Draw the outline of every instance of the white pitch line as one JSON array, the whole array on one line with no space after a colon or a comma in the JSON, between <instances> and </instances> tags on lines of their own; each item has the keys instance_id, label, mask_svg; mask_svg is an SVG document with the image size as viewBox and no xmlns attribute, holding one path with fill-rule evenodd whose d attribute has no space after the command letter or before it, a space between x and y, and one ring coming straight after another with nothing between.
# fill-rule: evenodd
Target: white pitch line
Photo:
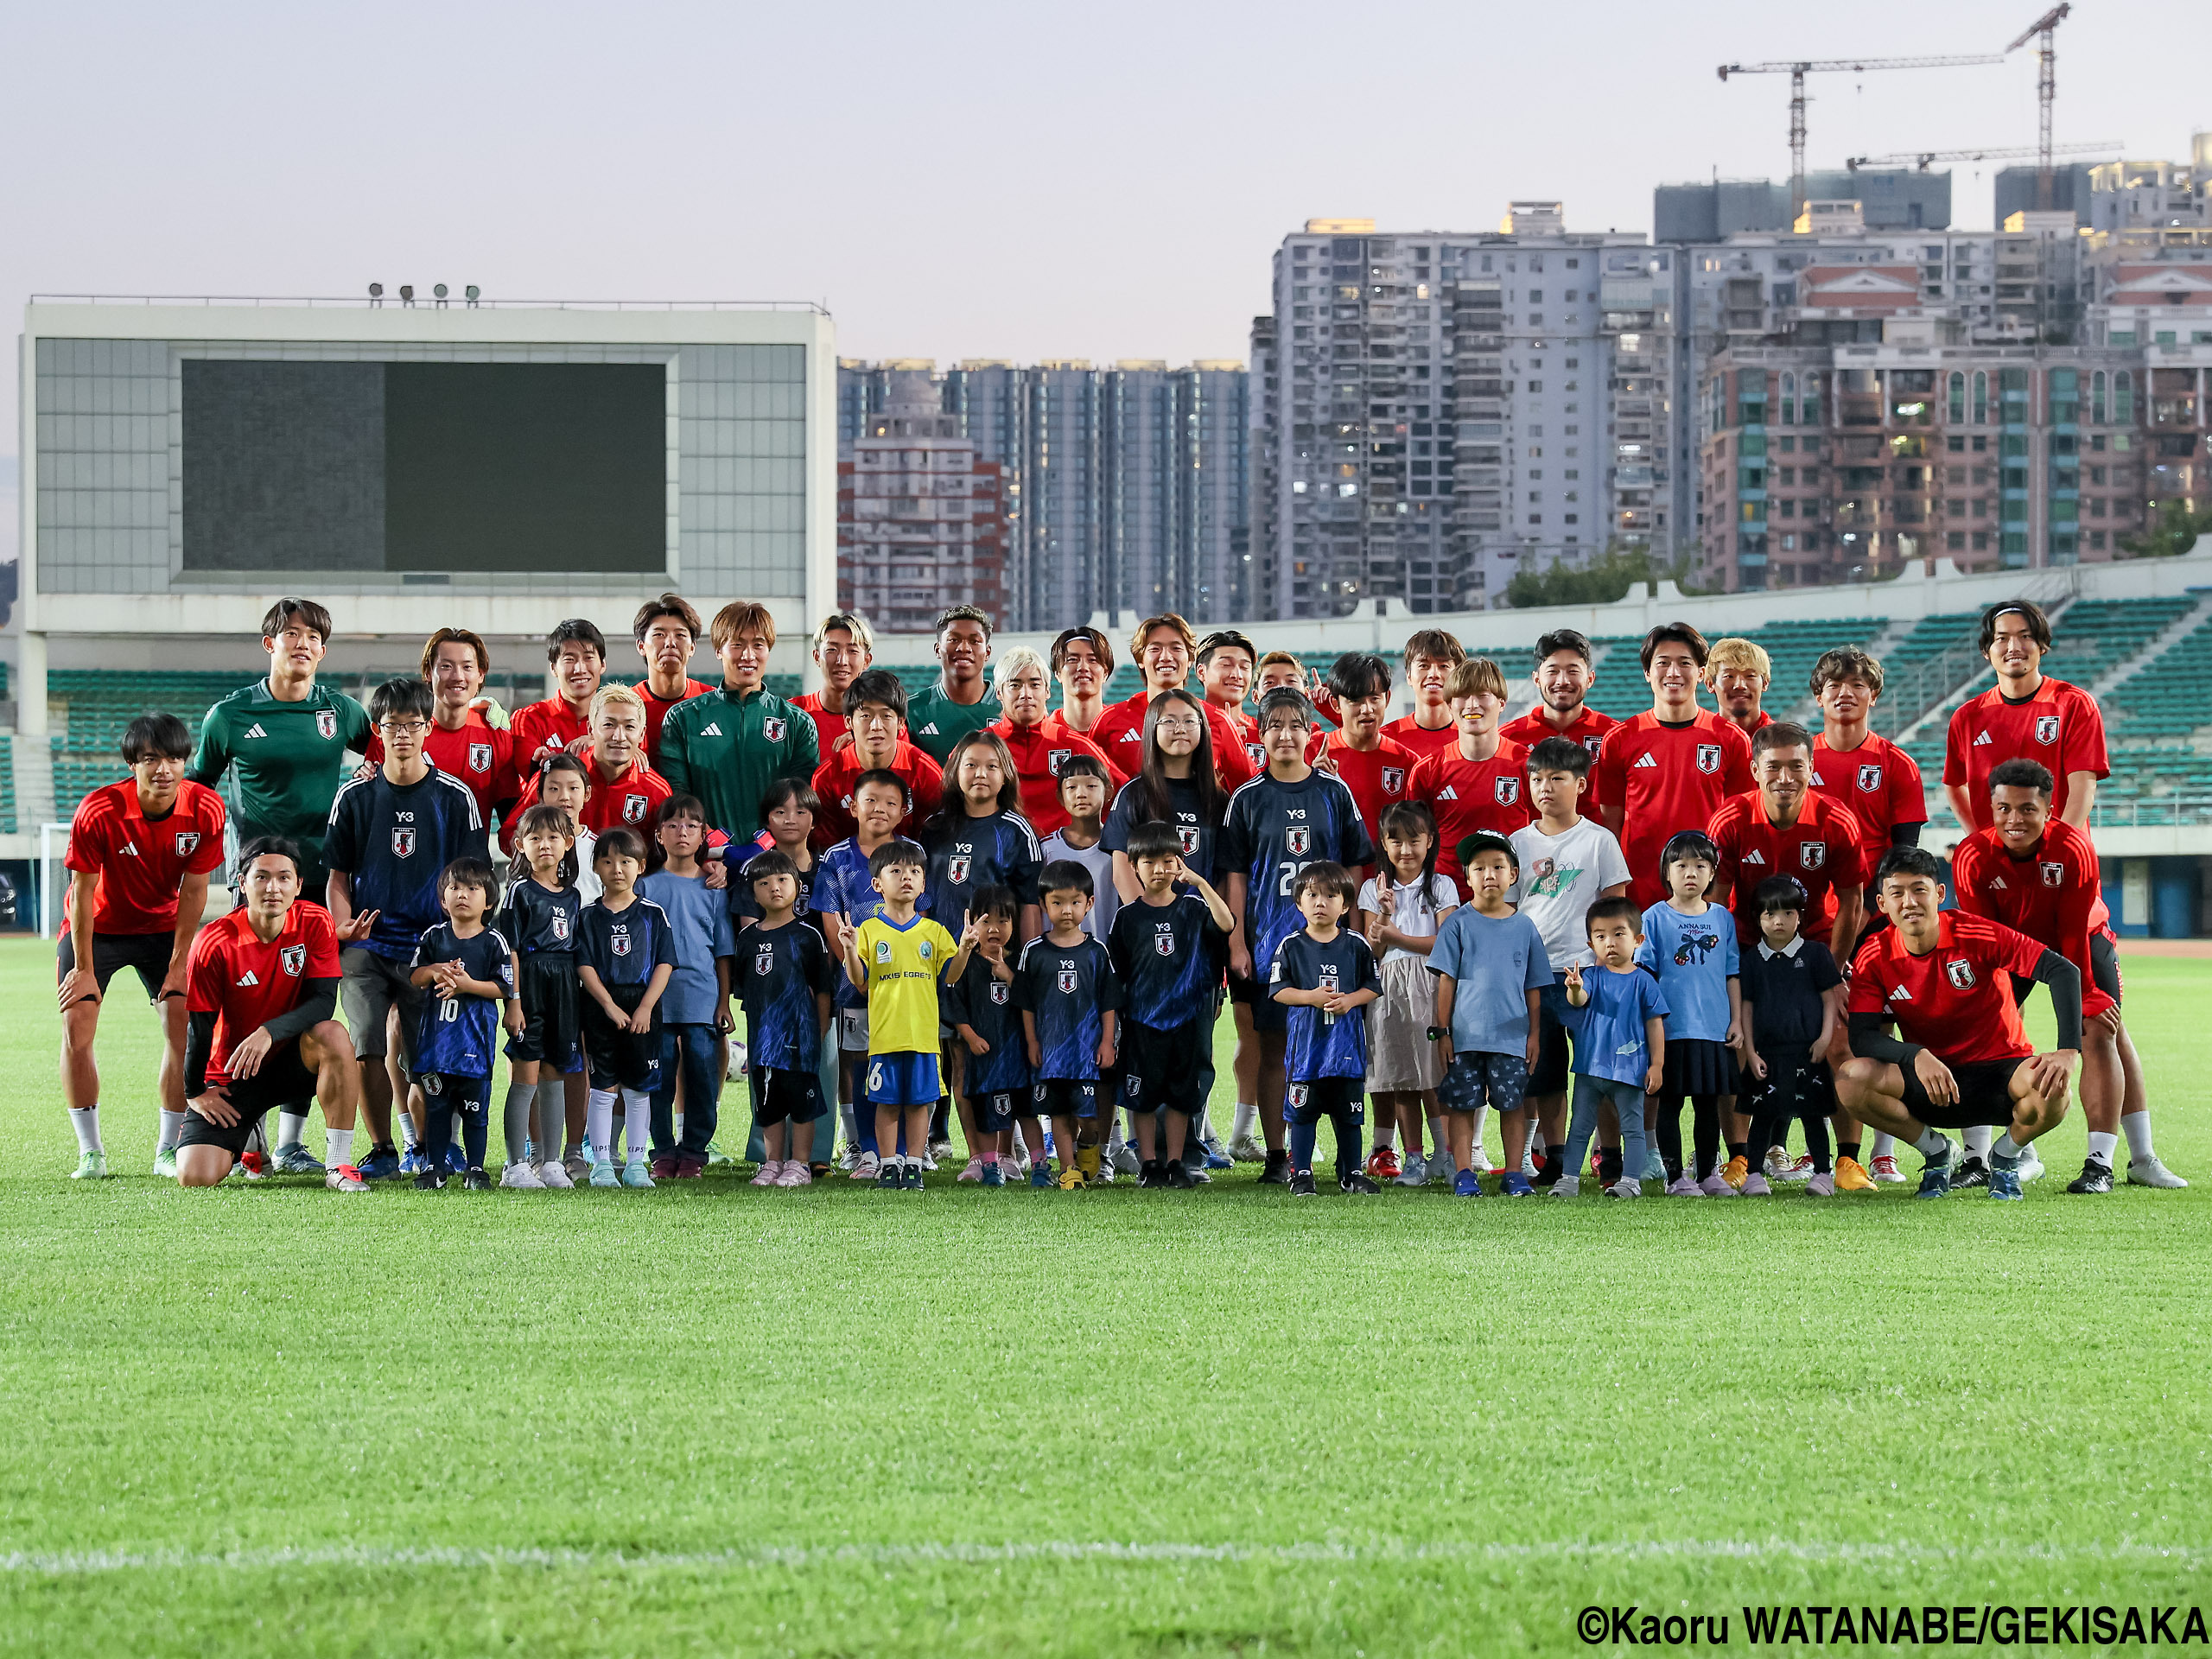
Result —
<instances>
[{"instance_id":1,"label":"white pitch line","mask_svg":"<svg viewBox=\"0 0 2212 1659\"><path fill-rule=\"evenodd\" d=\"M2196 1569L2212 1562L2212 1552L2201 1548L2133 1543L2044 1548L2008 1546L1961 1549L1903 1543L1832 1543L1772 1539L1763 1541L1701 1540L1604 1542L1567 1541L1525 1544L1380 1541L1368 1544L1065 1541L756 1547L702 1552L643 1552L558 1548L333 1546L209 1552L172 1550L16 1551L0 1554L0 1571L16 1575L62 1577L185 1569L252 1571L290 1567L474 1569L503 1567L612 1571L671 1571L1094 1561L1257 1563L1476 1561L1513 1562L1576 1561L1609 1562L1793 1560L1808 1563L2131 1562L2168 1560Z\"/></svg>"}]
</instances>

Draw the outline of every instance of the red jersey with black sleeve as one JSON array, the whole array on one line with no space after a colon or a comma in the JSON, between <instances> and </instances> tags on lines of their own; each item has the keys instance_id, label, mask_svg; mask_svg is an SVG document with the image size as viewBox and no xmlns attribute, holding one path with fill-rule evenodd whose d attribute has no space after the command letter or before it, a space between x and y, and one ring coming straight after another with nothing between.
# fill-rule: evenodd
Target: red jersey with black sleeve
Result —
<instances>
[{"instance_id":1,"label":"red jersey with black sleeve","mask_svg":"<svg viewBox=\"0 0 2212 1659\"><path fill-rule=\"evenodd\" d=\"M673 791L667 781L648 766L634 762L618 780L609 781L601 772L596 758L588 751L582 758L590 775L589 792L581 811L582 827L595 836L612 827L627 826L645 837L650 848L654 836L656 814ZM512 820L501 826L502 849L512 853L512 827L538 800L543 773L531 775L518 803ZM710 848L725 844L710 836Z\"/></svg>"},{"instance_id":2,"label":"red jersey with black sleeve","mask_svg":"<svg viewBox=\"0 0 2212 1659\"><path fill-rule=\"evenodd\" d=\"M855 745L849 743L830 753L814 774L810 783L820 802L811 840L814 846L822 850L858 833L853 813L853 792L861 774L872 768L861 760ZM900 738L889 769L902 778L910 796L910 809L893 834L912 838L918 824L937 812L942 798L941 769L927 753Z\"/></svg>"},{"instance_id":3,"label":"red jersey with black sleeve","mask_svg":"<svg viewBox=\"0 0 2212 1659\"><path fill-rule=\"evenodd\" d=\"M1351 746L1341 729L1329 734L1310 760L1335 772L1351 791L1371 842L1379 851L1382 845L1381 817L1392 804L1408 798L1408 782L1421 758L1388 735L1381 736L1376 749L1363 752Z\"/></svg>"},{"instance_id":4,"label":"red jersey with black sleeve","mask_svg":"<svg viewBox=\"0 0 2212 1659\"><path fill-rule=\"evenodd\" d=\"M1605 733L1592 781L1607 810L1622 813L1618 837L1630 872L1630 897L1645 909L1668 896L1659 856L1670 837L1685 830L1703 831L1725 800L1753 789L1749 739L1732 721L1711 711L1700 710L1688 721L1668 723L1647 709Z\"/></svg>"},{"instance_id":5,"label":"red jersey with black sleeve","mask_svg":"<svg viewBox=\"0 0 2212 1659\"><path fill-rule=\"evenodd\" d=\"M681 695L673 699L662 699L653 692L650 679L637 683L633 688L644 703L646 712L645 740L649 762L658 766L662 726L668 712L682 702L702 695L714 688L709 684L686 677Z\"/></svg>"},{"instance_id":6,"label":"red jersey with black sleeve","mask_svg":"<svg viewBox=\"0 0 2212 1659\"><path fill-rule=\"evenodd\" d=\"M2088 950L2090 937L2108 931L2109 914L2102 899L2099 858L2087 833L2053 817L2031 855L2016 859L1994 829L1978 831L1961 841L1952 851L1953 886L1961 911L1997 922L2029 938L2073 963L2082 976L2084 1018L2098 1015L2113 1005L2112 997L2094 982Z\"/></svg>"},{"instance_id":7,"label":"red jersey with black sleeve","mask_svg":"<svg viewBox=\"0 0 2212 1659\"><path fill-rule=\"evenodd\" d=\"M1420 726L1414 715L1409 715L1386 723L1382 728L1383 735L1399 743L1421 760L1445 750L1456 747L1459 728L1457 720L1449 720L1441 727L1431 728Z\"/></svg>"},{"instance_id":8,"label":"red jersey with black sleeve","mask_svg":"<svg viewBox=\"0 0 2212 1659\"><path fill-rule=\"evenodd\" d=\"M587 715L571 710L566 701L556 696L525 706L511 714L509 730L512 743L512 757L518 770L533 771L539 760L588 735Z\"/></svg>"},{"instance_id":9,"label":"red jersey with black sleeve","mask_svg":"<svg viewBox=\"0 0 2212 1659\"><path fill-rule=\"evenodd\" d=\"M2010 927L1959 910L1940 914L1936 947L1923 957L1909 953L1897 928L1885 928L1859 947L1853 960L1848 1012L1877 1014L1894 1021L1902 1040L1930 1051L1948 1065L1974 1065L2032 1055L2013 994L2012 976L2032 977L2046 947Z\"/></svg>"},{"instance_id":10,"label":"red jersey with black sleeve","mask_svg":"<svg viewBox=\"0 0 2212 1659\"><path fill-rule=\"evenodd\" d=\"M1871 731L1854 749L1838 750L1829 747L1823 735L1814 737L1810 785L1815 792L1848 809L1860 827L1862 858L1870 880L1883 855L1893 843L1891 831L1896 826L1925 823L1927 819L1923 780L1917 765L1904 750Z\"/></svg>"},{"instance_id":11,"label":"red jersey with black sleeve","mask_svg":"<svg viewBox=\"0 0 2212 1659\"><path fill-rule=\"evenodd\" d=\"M1871 873L1864 860L1862 830L1854 815L1829 798L1808 789L1796 822L1787 828L1772 823L1760 793L1757 790L1724 801L1706 827L1720 855L1716 884L1727 884L1741 947L1748 948L1760 938L1759 911L1753 896L1759 884L1775 874L1793 877L1806 888L1809 907L1801 921L1804 935L1824 944L1829 943L1837 912L1836 888L1866 886Z\"/></svg>"},{"instance_id":12,"label":"red jersey with black sleeve","mask_svg":"<svg viewBox=\"0 0 2212 1659\"><path fill-rule=\"evenodd\" d=\"M1455 745L1416 763L1407 784L1406 798L1427 804L1437 819L1439 836L1437 872L1453 880L1463 900L1470 896L1458 851L1460 842L1478 830L1489 830L1507 837L1535 821L1525 772L1526 753L1520 746L1501 739L1495 754L1484 760L1467 760Z\"/></svg>"},{"instance_id":13,"label":"red jersey with black sleeve","mask_svg":"<svg viewBox=\"0 0 2212 1659\"><path fill-rule=\"evenodd\" d=\"M2013 758L2028 758L2047 767L2055 777L2050 816L2061 817L2069 799L2069 774L2086 771L2101 780L2110 772L2102 716L2094 700L2075 685L2045 676L2033 696L2018 702L2009 700L1998 687L1970 700L1954 714L1948 728L1943 783L1965 787L1976 830L1992 827L1988 777L1996 766Z\"/></svg>"},{"instance_id":14,"label":"red jersey with black sleeve","mask_svg":"<svg viewBox=\"0 0 2212 1659\"><path fill-rule=\"evenodd\" d=\"M338 978L340 974L337 937L330 915L321 905L297 899L286 912L283 931L266 944L252 931L243 906L204 926L195 938L188 961L187 1014L214 1014L216 1019L206 1079L211 1088L228 1084L227 1059L235 1046L268 1021L291 1012L301 1003L309 980Z\"/></svg>"},{"instance_id":15,"label":"red jersey with black sleeve","mask_svg":"<svg viewBox=\"0 0 2212 1659\"><path fill-rule=\"evenodd\" d=\"M1595 766L1602 750L1602 740L1607 732L1624 723L1585 704L1574 721L1564 728L1554 727L1548 719L1541 701L1521 716L1499 727L1500 735L1529 749L1554 736L1579 741L1591 756L1592 765L1580 808L1583 816L1596 817L1599 798Z\"/></svg>"},{"instance_id":16,"label":"red jersey with black sleeve","mask_svg":"<svg viewBox=\"0 0 2212 1659\"><path fill-rule=\"evenodd\" d=\"M135 777L94 791L80 802L73 817L64 858L66 868L99 875L93 925L97 934L168 934L175 929L181 881L187 874L210 874L222 866L226 810L216 791L186 779L180 782L177 798L167 815L149 819L143 812ZM68 907L63 906L61 931L69 931Z\"/></svg>"},{"instance_id":17,"label":"red jersey with black sleeve","mask_svg":"<svg viewBox=\"0 0 2212 1659\"><path fill-rule=\"evenodd\" d=\"M1106 707L1089 734L1114 769L1132 779L1141 770L1143 728L1152 694L1142 690L1129 698ZM1246 734L1226 710L1201 696L1200 701L1208 721L1217 772L1225 791L1233 792L1264 768L1264 761L1255 762L1247 746Z\"/></svg>"}]
</instances>

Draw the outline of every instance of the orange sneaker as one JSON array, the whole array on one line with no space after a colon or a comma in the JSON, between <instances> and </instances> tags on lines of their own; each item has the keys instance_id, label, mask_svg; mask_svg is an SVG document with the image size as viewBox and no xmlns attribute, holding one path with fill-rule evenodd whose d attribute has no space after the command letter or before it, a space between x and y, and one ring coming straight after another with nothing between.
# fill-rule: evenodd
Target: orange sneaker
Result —
<instances>
[{"instance_id":1,"label":"orange sneaker","mask_svg":"<svg viewBox=\"0 0 2212 1659\"><path fill-rule=\"evenodd\" d=\"M1850 1157L1840 1157L1834 1165L1834 1185L1839 1192L1873 1192L1878 1189L1875 1181L1859 1160Z\"/></svg>"},{"instance_id":2,"label":"orange sneaker","mask_svg":"<svg viewBox=\"0 0 2212 1659\"><path fill-rule=\"evenodd\" d=\"M1730 1158L1720 1172L1724 1179L1731 1187L1741 1191L1750 1173L1747 1157Z\"/></svg>"}]
</instances>

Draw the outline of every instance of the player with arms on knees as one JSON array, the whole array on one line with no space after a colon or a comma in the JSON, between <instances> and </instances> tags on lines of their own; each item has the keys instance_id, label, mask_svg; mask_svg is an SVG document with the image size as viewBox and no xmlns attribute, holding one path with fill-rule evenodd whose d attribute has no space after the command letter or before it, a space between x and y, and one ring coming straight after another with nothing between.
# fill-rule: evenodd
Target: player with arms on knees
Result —
<instances>
[{"instance_id":1,"label":"player with arms on knees","mask_svg":"<svg viewBox=\"0 0 2212 1659\"><path fill-rule=\"evenodd\" d=\"M226 810L219 794L184 777L193 743L185 722L171 713L139 715L125 728L120 751L133 776L86 795L74 813L64 861L71 874L57 955L58 999L63 1026L60 1078L80 1155L72 1179L99 1179L108 1174L99 1121L100 1082L93 1042L106 989L118 970L130 967L162 1017L164 1046L156 1078L160 1125L153 1173L175 1177L175 1147L186 1123L183 1079L188 957L206 907L209 877L223 860Z\"/></svg>"},{"instance_id":2,"label":"player with arms on knees","mask_svg":"<svg viewBox=\"0 0 2212 1659\"><path fill-rule=\"evenodd\" d=\"M326 1186L349 1193L368 1190L351 1157L359 1071L350 1038L335 1017L340 975L337 934L323 906L299 899L299 854L287 841L259 836L241 847L238 863L244 900L230 914L202 929L192 945L188 969L188 1027L184 1067L188 1115L177 1148L177 1179L185 1187L214 1185L227 1177L263 1116L272 1108L313 1096L322 1103L327 1132Z\"/></svg>"},{"instance_id":3,"label":"player with arms on knees","mask_svg":"<svg viewBox=\"0 0 2212 1659\"><path fill-rule=\"evenodd\" d=\"M1893 925L1862 944L1853 967L1849 1001L1853 1058L1836 1075L1839 1102L1858 1119L1915 1146L1925 1160L1917 1197L1938 1198L1949 1190L1955 1147L1941 1129L1986 1124L2005 1129L1992 1147L1987 1194L1993 1198L2020 1198L2019 1161L2031 1142L2063 1120L2082 1043L2082 978L2072 962L2006 926L1959 912L1945 912L1942 868L1932 854L1919 849L1895 849L1877 870L1878 900ZM2026 1037L2012 991L2012 976L2023 976L2050 986L2057 1025L2057 1048L2038 1055Z\"/></svg>"}]
</instances>

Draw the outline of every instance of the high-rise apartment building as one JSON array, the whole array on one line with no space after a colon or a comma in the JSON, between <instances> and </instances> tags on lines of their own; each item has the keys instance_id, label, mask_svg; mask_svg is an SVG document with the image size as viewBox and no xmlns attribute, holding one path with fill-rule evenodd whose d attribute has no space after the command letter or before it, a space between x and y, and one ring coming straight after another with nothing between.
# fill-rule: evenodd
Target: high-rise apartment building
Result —
<instances>
[{"instance_id":1,"label":"high-rise apartment building","mask_svg":"<svg viewBox=\"0 0 2212 1659\"><path fill-rule=\"evenodd\" d=\"M928 369L909 365L887 372L874 409L859 411L858 431L839 461L838 601L841 608L860 611L887 632L927 632L939 612L950 605L974 602L997 614L1005 607L1006 514L1001 465L980 456L976 443L959 434L957 420L946 414Z\"/></svg>"}]
</instances>

